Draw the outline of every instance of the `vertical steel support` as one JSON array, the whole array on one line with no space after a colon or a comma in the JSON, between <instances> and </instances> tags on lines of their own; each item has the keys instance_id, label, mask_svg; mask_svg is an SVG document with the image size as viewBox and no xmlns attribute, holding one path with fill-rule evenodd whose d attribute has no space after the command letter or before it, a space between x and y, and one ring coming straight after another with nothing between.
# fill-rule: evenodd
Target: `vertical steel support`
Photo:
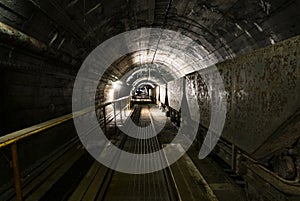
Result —
<instances>
[{"instance_id":1,"label":"vertical steel support","mask_svg":"<svg viewBox=\"0 0 300 201\"><path fill-rule=\"evenodd\" d=\"M127 109L130 110L131 108L131 102L129 97L128 99L127 103L128 101L127 105L128 105Z\"/></svg>"},{"instance_id":2,"label":"vertical steel support","mask_svg":"<svg viewBox=\"0 0 300 201\"><path fill-rule=\"evenodd\" d=\"M231 167L234 172L236 171L236 157L237 153L236 152L236 148L234 144L232 144L232 152L231 163Z\"/></svg>"},{"instance_id":3,"label":"vertical steel support","mask_svg":"<svg viewBox=\"0 0 300 201\"><path fill-rule=\"evenodd\" d=\"M105 106L103 106L103 113L104 127L104 131L106 135L107 133L107 126L106 123L107 125L106 119L106 115Z\"/></svg>"},{"instance_id":4,"label":"vertical steel support","mask_svg":"<svg viewBox=\"0 0 300 201\"><path fill-rule=\"evenodd\" d=\"M14 176L14 180L16 195L16 199L17 201L21 201L23 200L22 197L21 180L20 175L19 163L17 147L17 143L16 142L11 145L12 159L12 163Z\"/></svg>"},{"instance_id":5,"label":"vertical steel support","mask_svg":"<svg viewBox=\"0 0 300 201\"><path fill-rule=\"evenodd\" d=\"M119 104L120 113L120 117L121 125L123 123L122 116L122 106L121 102L123 101L120 101Z\"/></svg>"},{"instance_id":6,"label":"vertical steel support","mask_svg":"<svg viewBox=\"0 0 300 201\"><path fill-rule=\"evenodd\" d=\"M117 121L116 108L116 104L118 103L114 102L113 104L114 116L115 132L116 132L117 128Z\"/></svg>"}]
</instances>

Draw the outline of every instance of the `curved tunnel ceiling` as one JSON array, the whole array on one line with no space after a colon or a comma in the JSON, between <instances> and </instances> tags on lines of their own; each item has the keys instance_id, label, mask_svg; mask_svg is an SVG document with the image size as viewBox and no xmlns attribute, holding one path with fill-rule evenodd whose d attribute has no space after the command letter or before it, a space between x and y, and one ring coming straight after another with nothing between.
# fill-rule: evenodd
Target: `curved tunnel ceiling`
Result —
<instances>
[{"instance_id":1,"label":"curved tunnel ceiling","mask_svg":"<svg viewBox=\"0 0 300 201\"><path fill-rule=\"evenodd\" d=\"M186 74L199 70L200 68L208 66L217 62L217 59L209 55L202 47L200 50L198 44L188 42L185 45L185 41L180 41L183 43L178 45L174 38L168 41L157 36L157 41L142 41L140 42L146 44L146 49L125 56L120 60L111 65L108 75L114 75L129 85L135 85L137 79L156 80L156 84L163 84L167 82L183 76ZM164 31L164 34L169 31Z\"/></svg>"},{"instance_id":2,"label":"curved tunnel ceiling","mask_svg":"<svg viewBox=\"0 0 300 201\"><path fill-rule=\"evenodd\" d=\"M73 56L83 58L95 47L107 39L122 32L144 27L161 27L180 32L192 38L204 46L211 53L217 53L224 58L228 55L223 53L239 54L294 36L300 32L299 21L299 1L291 0L209 0L149 0L145 1L135 0L97 0L93 1L83 0L26 0L20 1L14 0L1 3L1 21L10 25L56 48L70 52ZM16 11L10 14L4 7Z\"/></svg>"},{"instance_id":3,"label":"curved tunnel ceiling","mask_svg":"<svg viewBox=\"0 0 300 201\"><path fill-rule=\"evenodd\" d=\"M205 48L192 39L177 32L165 29L153 28L142 28L128 32L127 32L112 38L99 47L105 46L105 50L100 57L105 57L105 62L100 64L102 67L106 68L104 64L113 57L114 58L119 58L111 64L110 68L104 77L104 80L109 81L109 76L114 75L113 77L121 80L129 86L134 87L141 82L150 80L158 84L163 84L167 82L203 68L207 67L220 61L216 58L214 54L210 54ZM124 57L123 52L129 52ZM91 55L97 54L93 51ZM94 50L97 51L98 47ZM118 71L116 75L116 70Z\"/></svg>"},{"instance_id":4,"label":"curved tunnel ceiling","mask_svg":"<svg viewBox=\"0 0 300 201\"><path fill-rule=\"evenodd\" d=\"M69 55L74 59L82 60L98 45L110 38L126 31L133 30L143 27L154 27L177 31L189 37L202 46L205 53L200 55L210 55L208 62L218 62L277 42L296 35L300 34L300 16L299 12L300 2L293 0L179 0L149 0L145 1L135 0L97 0L93 1L83 0L45 0L41 1L35 0L15 0L2 2L0 6L1 15L0 20L5 23L37 39L47 45L58 55ZM142 54L146 63L153 63L151 53L136 52L126 58L127 62L116 68L111 68L110 73L118 79L135 67ZM174 65L183 66L178 59L176 64L172 63L169 51L156 51L158 57L154 59L156 64L162 64L161 69L166 67L173 68L172 73L174 77L183 72L178 68L174 69ZM124 68L121 72L118 68Z\"/></svg>"},{"instance_id":5,"label":"curved tunnel ceiling","mask_svg":"<svg viewBox=\"0 0 300 201\"><path fill-rule=\"evenodd\" d=\"M169 67L164 65L165 64L153 63L145 63L141 65L136 65L139 67L128 66L127 69L132 69L124 75L121 79L121 80L129 86L135 86L140 83L138 82L147 81L151 81L154 83L159 84L163 84L169 81L173 80L177 78L172 72Z\"/></svg>"}]
</instances>

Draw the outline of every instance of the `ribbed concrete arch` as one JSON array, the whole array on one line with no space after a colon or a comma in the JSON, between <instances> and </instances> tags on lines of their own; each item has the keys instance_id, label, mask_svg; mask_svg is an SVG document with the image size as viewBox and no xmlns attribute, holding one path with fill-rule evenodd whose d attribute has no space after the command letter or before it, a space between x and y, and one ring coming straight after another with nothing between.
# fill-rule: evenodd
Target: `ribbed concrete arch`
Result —
<instances>
[{"instance_id":1,"label":"ribbed concrete arch","mask_svg":"<svg viewBox=\"0 0 300 201\"><path fill-rule=\"evenodd\" d=\"M196 41L177 32L165 29L143 28L129 33L134 33L125 37L125 42L120 45L109 49L111 55L118 53L119 49L123 48L127 49L127 51L139 49L138 51L134 51L120 58L109 66L105 79L108 83L110 80L106 77L112 75L127 84L127 86L132 87L141 81L147 80L151 80L158 84L163 84L167 82L181 77L185 75L209 66L221 61L220 59L218 60L214 54L210 54L207 50ZM122 40L122 37L117 40Z\"/></svg>"}]
</instances>

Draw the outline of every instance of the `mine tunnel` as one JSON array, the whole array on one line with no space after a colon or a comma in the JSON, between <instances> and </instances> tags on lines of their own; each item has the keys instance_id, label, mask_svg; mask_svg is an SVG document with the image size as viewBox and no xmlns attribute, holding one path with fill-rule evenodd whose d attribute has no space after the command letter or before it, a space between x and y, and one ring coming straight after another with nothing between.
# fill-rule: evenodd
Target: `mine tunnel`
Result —
<instances>
[{"instance_id":1,"label":"mine tunnel","mask_svg":"<svg viewBox=\"0 0 300 201\"><path fill-rule=\"evenodd\" d=\"M245 201L300 201L300 7L300 1L295 0L77 0L0 0L0 113L0 200L53 201L67 200L72 201Z\"/></svg>"}]
</instances>

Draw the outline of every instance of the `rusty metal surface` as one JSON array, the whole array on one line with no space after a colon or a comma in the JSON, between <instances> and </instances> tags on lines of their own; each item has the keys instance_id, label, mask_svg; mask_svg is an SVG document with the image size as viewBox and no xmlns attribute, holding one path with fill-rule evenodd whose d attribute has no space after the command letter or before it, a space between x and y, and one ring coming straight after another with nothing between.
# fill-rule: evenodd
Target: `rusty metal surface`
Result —
<instances>
[{"instance_id":1,"label":"rusty metal surface","mask_svg":"<svg viewBox=\"0 0 300 201\"><path fill-rule=\"evenodd\" d=\"M290 117L291 117L300 106L300 45L300 35L277 44L231 60L218 64L217 66L224 80L227 99L227 117L222 136L250 154L265 146L270 146L267 141L278 128L281 125ZM210 99L206 87L202 79L196 72L187 76L187 84L198 98L200 108L201 122L205 127L209 127L210 113L209 103ZM294 139L298 136L288 136ZM286 144L281 140L281 145ZM293 133L296 135L300 135L300 133Z\"/></svg>"},{"instance_id":2,"label":"rusty metal surface","mask_svg":"<svg viewBox=\"0 0 300 201\"><path fill-rule=\"evenodd\" d=\"M1 22L0 23L0 37L4 39L5 41L15 43L19 43L19 45L28 46L31 48L32 48L39 51L44 51L47 49L47 45L41 42L36 39L25 34Z\"/></svg>"},{"instance_id":3,"label":"rusty metal surface","mask_svg":"<svg viewBox=\"0 0 300 201\"><path fill-rule=\"evenodd\" d=\"M200 111L196 111L199 112L201 116L204 115L208 115L207 118L201 118L201 124L205 125L209 126L209 117L210 111L209 102L205 101L209 99L207 89L205 84L202 80L199 74L197 73L193 73L195 74L188 75L186 78L186 95L188 102L191 102L195 96L198 98L199 107Z\"/></svg>"},{"instance_id":4,"label":"rusty metal surface","mask_svg":"<svg viewBox=\"0 0 300 201\"><path fill-rule=\"evenodd\" d=\"M170 82L167 83L167 88L168 88L167 92L169 104L169 106L178 111L179 111L181 104L182 97L183 93L183 78L179 78L181 79L174 80Z\"/></svg>"}]
</instances>

